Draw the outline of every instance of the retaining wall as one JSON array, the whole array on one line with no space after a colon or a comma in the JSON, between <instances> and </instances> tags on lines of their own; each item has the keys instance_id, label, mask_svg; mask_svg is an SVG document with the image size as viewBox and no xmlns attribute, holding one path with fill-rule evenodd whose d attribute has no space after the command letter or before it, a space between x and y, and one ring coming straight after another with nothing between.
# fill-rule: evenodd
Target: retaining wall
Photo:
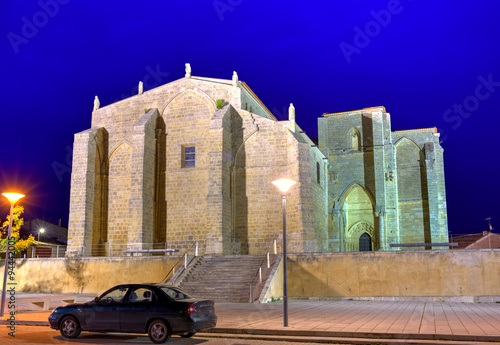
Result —
<instances>
[{"instance_id":1,"label":"retaining wall","mask_svg":"<svg viewBox=\"0 0 500 345\"><path fill-rule=\"evenodd\" d=\"M118 284L135 282L140 283L159 283L181 257L176 256L166 257L149 257L75 258L16 259L15 271L16 291L29 292L62 293L100 293ZM0 279L3 282L3 273Z\"/></svg>"},{"instance_id":2,"label":"retaining wall","mask_svg":"<svg viewBox=\"0 0 500 345\"><path fill-rule=\"evenodd\" d=\"M488 296L500 296L500 249L487 249L485 250L447 250L425 251L402 251L314 254L288 255L288 296L293 297L437 297Z\"/></svg>"},{"instance_id":3,"label":"retaining wall","mask_svg":"<svg viewBox=\"0 0 500 345\"><path fill-rule=\"evenodd\" d=\"M288 297L382 297L406 298L417 297L456 297L479 296L500 296L500 249L483 249L477 250L409 251L303 254L288 254ZM16 290L26 292L77 293L99 293L117 284L133 282L160 282L178 260L177 256L165 257L70 258L16 259L15 275L17 284ZM281 266L269 287L267 298L282 297L283 274Z\"/></svg>"}]
</instances>

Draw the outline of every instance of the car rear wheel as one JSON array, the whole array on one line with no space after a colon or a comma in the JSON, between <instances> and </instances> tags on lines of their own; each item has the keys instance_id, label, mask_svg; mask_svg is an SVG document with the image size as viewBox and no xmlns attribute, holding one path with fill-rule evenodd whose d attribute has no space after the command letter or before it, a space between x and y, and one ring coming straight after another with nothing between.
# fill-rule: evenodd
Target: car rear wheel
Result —
<instances>
[{"instance_id":1,"label":"car rear wheel","mask_svg":"<svg viewBox=\"0 0 500 345\"><path fill-rule=\"evenodd\" d=\"M154 320L149 326L148 330L148 334L151 341L158 344L163 343L170 339L171 333L170 329L168 324L167 324L162 320Z\"/></svg>"},{"instance_id":2,"label":"car rear wheel","mask_svg":"<svg viewBox=\"0 0 500 345\"><path fill-rule=\"evenodd\" d=\"M197 333L193 332L190 332L186 333L179 335L183 338L190 338L192 337Z\"/></svg>"},{"instance_id":3,"label":"car rear wheel","mask_svg":"<svg viewBox=\"0 0 500 345\"><path fill-rule=\"evenodd\" d=\"M78 323L75 318L71 316L67 316L61 321L60 328L60 332L63 337L68 338L76 338L81 333L81 329Z\"/></svg>"}]
</instances>

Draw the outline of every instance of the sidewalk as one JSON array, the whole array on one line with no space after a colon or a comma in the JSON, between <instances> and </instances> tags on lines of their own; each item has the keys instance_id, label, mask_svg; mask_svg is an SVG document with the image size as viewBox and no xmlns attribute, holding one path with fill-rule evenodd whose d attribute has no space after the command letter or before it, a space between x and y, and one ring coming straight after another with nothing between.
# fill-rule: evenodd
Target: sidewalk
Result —
<instances>
[{"instance_id":1,"label":"sidewalk","mask_svg":"<svg viewBox=\"0 0 500 345\"><path fill-rule=\"evenodd\" d=\"M461 303L415 302L344 301L320 301L290 300L289 305L289 327L283 327L283 305L279 303L260 304L238 303L216 303L216 313L219 317L216 329L210 330L210 334L217 333L289 336L396 339L447 340L472 342L477 341L500 341L500 304L492 303ZM47 319L50 312L20 312L16 314L16 325L48 325ZM8 314L0 322L5 324ZM76 295L78 301L82 299Z\"/></svg>"}]
</instances>

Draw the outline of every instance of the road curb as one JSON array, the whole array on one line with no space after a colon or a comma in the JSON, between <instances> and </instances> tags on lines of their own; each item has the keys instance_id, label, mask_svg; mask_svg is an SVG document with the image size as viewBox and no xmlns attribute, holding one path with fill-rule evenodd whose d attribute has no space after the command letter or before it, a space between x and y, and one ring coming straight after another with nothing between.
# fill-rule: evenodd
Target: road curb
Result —
<instances>
[{"instance_id":1,"label":"road curb","mask_svg":"<svg viewBox=\"0 0 500 345\"><path fill-rule=\"evenodd\" d=\"M281 336L309 337L338 338L360 338L379 339L410 340L428 340L451 341L460 341L489 342L500 342L500 337L492 336L470 335L431 334L399 333L379 333L357 332L314 331L308 330L287 330L265 329L248 329L226 328L215 328L202 332L211 334L216 333L236 334L261 335L270 336L268 335Z\"/></svg>"},{"instance_id":2,"label":"road curb","mask_svg":"<svg viewBox=\"0 0 500 345\"><path fill-rule=\"evenodd\" d=\"M348 339L352 340L351 344L361 344L360 339L377 339L377 343L383 340L388 344L396 344L396 341L404 341L401 343L408 344L410 340L421 341L466 342L484 342L488 343L495 342L500 342L500 337L492 336L470 335L429 334L401 333L380 333L358 332L346 332L324 331L299 330L261 329L216 328L197 333L201 336L214 337L221 336L236 337L244 335L261 339L270 337L270 339L286 337L286 340L298 342L302 342L307 339L324 340L323 342L327 342L325 339ZM50 327L49 321L38 321L16 320L16 326L39 326ZM10 321L0 320L0 325L10 325Z\"/></svg>"}]
</instances>

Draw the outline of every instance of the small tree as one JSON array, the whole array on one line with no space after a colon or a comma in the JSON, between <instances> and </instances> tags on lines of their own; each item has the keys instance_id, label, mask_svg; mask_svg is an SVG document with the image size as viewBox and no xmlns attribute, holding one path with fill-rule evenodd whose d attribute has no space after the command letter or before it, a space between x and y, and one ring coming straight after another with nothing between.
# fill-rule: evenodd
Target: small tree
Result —
<instances>
[{"instance_id":1,"label":"small tree","mask_svg":"<svg viewBox=\"0 0 500 345\"><path fill-rule=\"evenodd\" d=\"M16 253L24 251L34 242L34 237L30 234L27 239L21 239L20 236L19 231L24 222L23 218L21 216L25 209L21 206L15 206L13 210L13 222L11 232L11 237L15 242L15 251ZM6 248L10 216L9 214L6 221L2 224L2 234L0 242L0 252L5 252Z\"/></svg>"}]
</instances>

